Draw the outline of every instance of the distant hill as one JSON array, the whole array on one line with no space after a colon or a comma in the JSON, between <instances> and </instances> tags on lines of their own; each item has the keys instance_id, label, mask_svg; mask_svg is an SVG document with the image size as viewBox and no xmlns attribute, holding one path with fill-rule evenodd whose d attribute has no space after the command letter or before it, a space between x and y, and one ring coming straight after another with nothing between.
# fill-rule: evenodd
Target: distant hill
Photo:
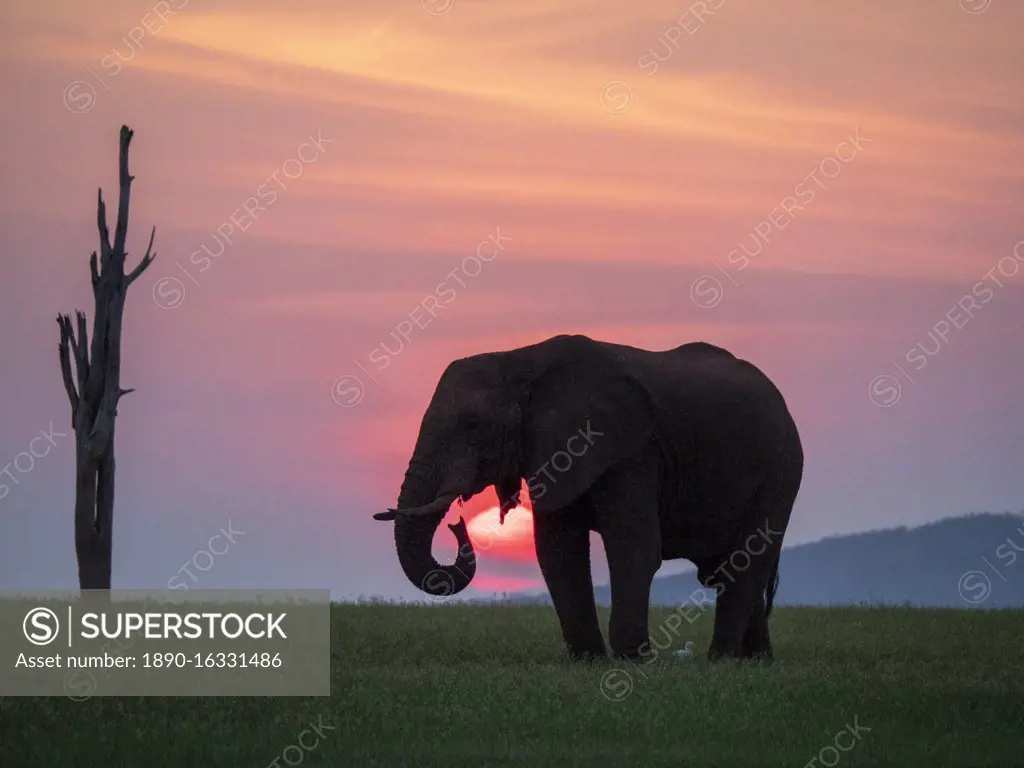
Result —
<instances>
[{"instance_id":1,"label":"distant hill","mask_svg":"<svg viewBox=\"0 0 1024 768\"><path fill-rule=\"evenodd\" d=\"M935 607L984 608L1024 607L1024 515L986 513L947 519L910 529L904 527L833 537L783 550L776 604L815 605L870 603L907 604ZM653 580L651 601L655 604L679 605L700 588L694 570ZM509 595L510 602L550 602L546 592ZM605 585L594 588L598 604L610 605L610 588Z\"/></svg>"}]
</instances>

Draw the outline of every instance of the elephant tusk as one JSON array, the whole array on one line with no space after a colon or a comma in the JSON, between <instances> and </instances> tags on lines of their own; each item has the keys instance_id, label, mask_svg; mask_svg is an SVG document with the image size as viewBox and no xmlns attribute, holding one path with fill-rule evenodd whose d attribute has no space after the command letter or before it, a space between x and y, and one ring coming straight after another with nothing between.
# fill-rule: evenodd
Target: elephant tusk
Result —
<instances>
[{"instance_id":1,"label":"elephant tusk","mask_svg":"<svg viewBox=\"0 0 1024 768\"><path fill-rule=\"evenodd\" d=\"M505 503L501 505L500 511L499 524L503 525L506 515L520 504L520 494L518 491L510 497Z\"/></svg>"},{"instance_id":2,"label":"elephant tusk","mask_svg":"<svg viewBox=\"0 0 1024 768\"><path fill-rule=\"evenodd\" d=\"M393 520L400 515L410 517L421 517L442 514L446 513L452 502L457 498L456 494L447 493L440 496L432 502L426 505L418 507L403 509L389 509L385 512L377 513L373 515L374 519L379 520Z\"/></svg>"}]
</instances>

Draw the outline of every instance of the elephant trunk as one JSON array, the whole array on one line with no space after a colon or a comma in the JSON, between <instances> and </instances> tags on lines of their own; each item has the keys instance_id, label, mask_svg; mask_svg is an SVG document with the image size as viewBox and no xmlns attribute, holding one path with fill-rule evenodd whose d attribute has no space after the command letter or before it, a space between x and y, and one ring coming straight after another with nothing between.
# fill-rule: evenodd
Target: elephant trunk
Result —
<instances>
[{"instance_id":1,"label":"elephant trunk","mask_svg":"<svg viewBox=\"0 0 1024 768\"><path fill-rule=\"evenodd\" d=\"M433 596L451 596L467 588L475 574L476 566L475 552L469 539L464 519L449 527L458 542L458 553L453 565L441 565L432 554L433 536L455 496L437 497L437 484L413 469L421 465L414 456L407 471L399 496L395 519L395 543L399 562L407 578L422 591Z\"/></svg>"},{"instance_id":2,"label":"elephant trunk","mask_svg":"<svg viewBox=\"0 0 1024 768\"><path fill-rule=\"evenodd\" d=\"M433 536L443 517L443 513L437 517L421 518L399 515L395 522L395 536L396 548L400 564L407 578L422 591L433 596L449 596L459 593L469 585L475 573L476 566L475 553L470 542L464 520L449 526L458 541L459 548L455 563L451 565L440 565L431 552Z\"/></svg>"}]
</instances>

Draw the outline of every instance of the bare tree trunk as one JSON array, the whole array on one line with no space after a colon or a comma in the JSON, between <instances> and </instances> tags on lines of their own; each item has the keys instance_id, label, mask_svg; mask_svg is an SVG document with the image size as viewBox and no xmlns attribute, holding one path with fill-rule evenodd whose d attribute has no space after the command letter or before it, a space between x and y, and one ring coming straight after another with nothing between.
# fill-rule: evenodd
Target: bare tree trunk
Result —
<instances>
[{"instance_id":1,"label":"bare tree trunk","mask_svg":"<svg viewBox=\"0 0 1024 768\"><path fill-rule=\"evenodd\" d=\"M90 269L95 305L92 341L89 347L85 313L76 310L77 333L68 315L58 315L57 321L60 328L59 357L62 376L71 407L71 423L76 435L76 472L75 539L80 588L109 590L111 586L112 530L114 495L114 427L119 399L132 390L120 388L120 347L124 306L127 289L152 262L156 254L152 252L155 228L151 232L146 252L139 264L128 274L124 273L131 183L133 179L128 170L128 151L133 132L125 125L120 130L119 171L119 204L113 245L110 241L102 190L98 191L97 222L100 238L99 262L95 250L90 257Z\"/></svg>"}]
</instances>

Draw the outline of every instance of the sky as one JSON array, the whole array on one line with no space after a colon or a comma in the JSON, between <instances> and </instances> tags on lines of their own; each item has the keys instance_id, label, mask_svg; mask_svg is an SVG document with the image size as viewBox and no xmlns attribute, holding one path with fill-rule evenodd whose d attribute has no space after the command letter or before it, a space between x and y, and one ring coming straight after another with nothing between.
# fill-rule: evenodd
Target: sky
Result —
<instances>
[{"instance_id":1,"label":"sky","mask_svg":"<svg viewBox=\"0 0 1024 768\"><path fill-rule=\"evenodd\" d=\"M264 0L105 0L104 4L6 2L0 10L0 179L0 345L0 588L75 587L73 532L74 440L57 362L57 312L92 311L87 259L96 246L96 188L115 210L118 129L133 128L129 268L141 257L153 225L157 259L127 294L121 385L136 389L119 406L113 582L119 588L329 588L334 598L418 599L393 554L392 526L370 516L394 504L420 419L441 373L452 359L574 333L655 350L706 340L757 364L779 385L802 432L807 466L786 543L979 512L1024 508L1021 324L1024 319L1024 58L1019 53L1024 7L1009 0L910 0L831 3L789 0L705 0L701 2L574 0L390 0L283 4ZM496 525L491 494L463 506L479 551L478 577L467 596L541 586L527 505ZM441 526L434 552L451 556L450 534ZM596 580L608 573L595 537Z\"/></svg>"}]
</instances>

